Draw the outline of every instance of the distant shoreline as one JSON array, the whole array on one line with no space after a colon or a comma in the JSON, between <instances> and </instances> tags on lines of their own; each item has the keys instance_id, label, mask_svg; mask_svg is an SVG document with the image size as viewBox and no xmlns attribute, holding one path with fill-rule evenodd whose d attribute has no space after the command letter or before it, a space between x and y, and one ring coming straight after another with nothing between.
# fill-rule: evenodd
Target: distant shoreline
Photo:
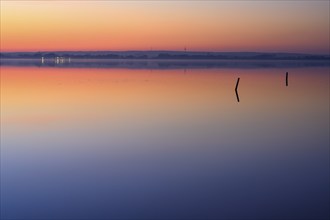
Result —
<instances>
[{"instance_id":1,"label":"distant shoreline","mask_svg":"<svg viewBox=\"0 0 330 220\"><path fill-rule=\"evenodd\" d=\"M17 59L13 58L2 58L0 61L0 66L7 67L19 67L58 68L111 68L138 69L198 69L221 68L291 68L304 67L302 68L311 67L330 67L330 60L246 60L229 60L193 59L85 59L65 58L53 59L27 58L29 59L21 58Z\"/></svg>"},{"instance_id":2,"label":"distant shoreline","mask_svg":"<svg viewBox=\"0 0 330 220\"><path fill-rule=\"evenodd\" d=\"M209 52L187 51L52 51L54 52L49 51L45 52L0 52L0 59L55 59L111 59L116 60L114 59L147 60L330 60L330 55L314 54L292 53L280 53L246 52Z\"/></svg>"}]
</instances>

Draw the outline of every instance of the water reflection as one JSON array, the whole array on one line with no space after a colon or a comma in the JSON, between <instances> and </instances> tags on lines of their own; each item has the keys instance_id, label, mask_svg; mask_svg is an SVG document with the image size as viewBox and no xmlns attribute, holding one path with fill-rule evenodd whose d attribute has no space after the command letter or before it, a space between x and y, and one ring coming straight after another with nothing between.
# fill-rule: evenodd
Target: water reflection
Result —
<instances>
[{"instance_id":1,"label":"water reflection","mask_svg":"<svg viewBox=\"0 0 330 220\"><path fill-rule=\"evenodd\" d=\"M72 59L69 57L56 57L51 59L42 57L41 59L0 59L0 66L19 66L26 67L30 66L41 67L81 68L119 68L142 69L199 69L222 68L271 68L316 67L329 67L330 65L329 60L305 60L301 61L297 60L285 60L281 61L263 60L260 61L256 60L164 60L166 59L156 60L151 59L147 60L131 59Z\"/></svg>"},{"instance_id":2,"label":"water reflection","mask_svg":"<svg viewBox=\"0 0 330 220\"><path fill-rule=\"evenodd\" d=\"M1 219L155 219L159 218L172 219L326 219L329 215L329 82L328 67L286 67L285 71L281 68L191 68L185 73L183 69L109 68L41 68L33 66L16 67L3 65L1 69ZM239 76L242 80L239 85L239 92L245 99L238 105L231 91ZM283 82L284 71L290 72L290 86L286 87Z\"/></svg>"}]
</instances>

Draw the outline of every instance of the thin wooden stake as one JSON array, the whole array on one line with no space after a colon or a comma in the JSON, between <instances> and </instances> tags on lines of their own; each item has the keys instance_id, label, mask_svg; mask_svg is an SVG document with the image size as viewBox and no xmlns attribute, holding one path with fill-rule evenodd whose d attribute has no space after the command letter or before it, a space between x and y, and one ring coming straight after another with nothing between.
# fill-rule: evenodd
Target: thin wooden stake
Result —
<instances>
[{"instance_id":1,"label":"thin wooden stake","mask_svg":"<svg viewBox=\"0 0 330 220\"><path fill-rule=\"evenodd\" d=\"M238 93L238 89L237 91L239 83L240 79L241 78L238 78L236 83L235 90L236 96L238 103L240 101Z\"/></svg>"},{"instance_id":2,"label":"thin wooden stake","mask_svg":"<svg viewBox=\"0 0 330 220\"><path fill-rule=\"evenodd\" d=\"M288 72L286 72L286 86L288 86Z\"/></svg>"}]
</instances>

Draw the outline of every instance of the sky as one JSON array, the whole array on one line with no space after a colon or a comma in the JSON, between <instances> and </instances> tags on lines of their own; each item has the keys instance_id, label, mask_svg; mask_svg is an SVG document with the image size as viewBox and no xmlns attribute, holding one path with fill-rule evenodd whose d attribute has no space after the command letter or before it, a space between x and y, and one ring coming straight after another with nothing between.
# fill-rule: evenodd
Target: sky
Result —
<instances>
[{"instance_id":1,"label":"sky","mask_svg":"<svg viewBox=\"0 0 330 220\"><path fill-rule=\"evenodd\" d=\"M85 51L108 50L182 50L186 47L188 51L226 51L287 52L316 53L329 54L329 0L293 1L77 1L23 1L1 0L1 40L0 44L2 52L21 51L70 51L74 50Z\"/></svg>"}]
</instances>

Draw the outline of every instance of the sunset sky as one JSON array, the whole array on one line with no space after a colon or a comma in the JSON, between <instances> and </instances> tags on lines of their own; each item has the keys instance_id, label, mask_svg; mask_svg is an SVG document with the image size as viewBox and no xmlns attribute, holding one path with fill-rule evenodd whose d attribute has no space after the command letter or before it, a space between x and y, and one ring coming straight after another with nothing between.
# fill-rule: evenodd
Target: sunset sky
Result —
<instances>
[{"instance_id":1,"label":"sunset sky","mask_svg":"<svg viewBox=\"0 0 330 220\"><path fill-rule=\"evenodd\" d=\"M185 47L192 51L247 51L280 52L329 53L329 1L196 1L98 1L13 1L1 0L1 51L46 51L55 50L59 51L80 50L181 50Z\"/></svg>"}]
</instances>

